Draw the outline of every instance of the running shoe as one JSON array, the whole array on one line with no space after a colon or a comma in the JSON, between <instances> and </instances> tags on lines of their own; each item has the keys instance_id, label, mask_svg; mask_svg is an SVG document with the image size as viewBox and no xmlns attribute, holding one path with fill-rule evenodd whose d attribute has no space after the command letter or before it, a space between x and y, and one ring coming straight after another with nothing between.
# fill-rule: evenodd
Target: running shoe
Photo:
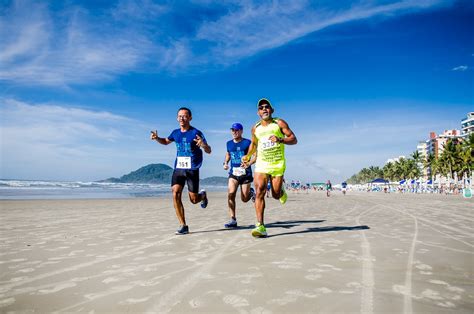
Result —
<instances>
[{"instance_id":1,"label":"running shoe","mask_svg":"<svg viewBox=\"0 0 474 314\"><path fill-rule=\"evenodd\" d=\"M252 233L251 233L253 237L266 237L267 235L266 229L264 225L259 223L256 223L255 227L252 231Z\"/></svg>"},{"instance_id":2,"label":"running shoe","mask_svg":"<svg viewBox=\"0 0 474 314\"><path fill-rule=\"evenodd\" d=\"M208 200L206 191L203 189L202 189L199 194L203 196L202 197L201 204L200 203L201 208L206 208L208 204Z\"/></svg>"},{"instance_id":3,"label":"running shoe","mask_svg":"<svg viewBox=\"0 0 474 314\"><path fill-rule=\"evenodd\" d=\"M189 227L187 225L183 225L174 233L177 235L184 235L189 233Z\"/></svg>"},{"instance_id":4,"label":"running shoe","mask_svg":"<svg viewBox=\"0 0 474 314\"><path fill-rule=\"evenodd\" d=\"M229 229L232 228L236 228L238 225L236 220L235 219L231 219L229 222L224 225L224 227Z\"/></svg>"},{"instance_id":5,"label":"running shoe","mask_svg":"<svg viewBox=\"0 0 474 314\"><path fill-rule=\"evenodd\" d=\"M251 187L250 189L251 197L252 202L255 203L256 194L254 188Z\"/></svg>"},{"instance_id":6,"label":"running shoe","mask_svg":"<svg viewBox=\"0 0 474 314\"><path fill-rule=\"evenodd\" d=\"M283 187L285 186L282 186L282 190L283 194L282 195L279 199L279 200L281 204L285 204L287 202L288 196L285 188Z\"/></svg>"}]
</instances>

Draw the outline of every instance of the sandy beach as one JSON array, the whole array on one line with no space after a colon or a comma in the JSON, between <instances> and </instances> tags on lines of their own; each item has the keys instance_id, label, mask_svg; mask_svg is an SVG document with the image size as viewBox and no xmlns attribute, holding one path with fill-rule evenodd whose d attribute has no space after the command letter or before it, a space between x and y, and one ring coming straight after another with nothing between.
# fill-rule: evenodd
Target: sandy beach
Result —
<instances>
[{"instance_id":1,"label":"sandy beach","mask_svg":"<svg viewBox=\"0 0 474 314\"><path fill-rule=\"evenodd\" d=\"M472 313L474 309L474 199L441 195L409 195L374 193L340 194L335 192L329 199L322 192L311 194L290 194L286 205L267 199L266 223L269 238L255 240L249 233L255 221L254 204L237 202L239 229L226 231L223 226L227 218L226 193L209 193L209 208L203 209L184 200L190 234L183 236L173 235L178 226L170 197L111 200L58 200L0 201L0 271L0 313L19 312L78 312L223 313Z\"/></svg>"}]
</instances>

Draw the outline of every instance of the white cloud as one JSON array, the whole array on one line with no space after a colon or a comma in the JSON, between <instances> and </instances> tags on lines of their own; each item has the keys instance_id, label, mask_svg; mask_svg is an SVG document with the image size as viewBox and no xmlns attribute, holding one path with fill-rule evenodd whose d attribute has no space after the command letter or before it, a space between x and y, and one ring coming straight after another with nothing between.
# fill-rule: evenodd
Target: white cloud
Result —
<instances>
[{"instance_id":1,"label":"white cloud","mask_svg":"<svg viewBox=\"0 0 474 314\"><path fill-rule=\"evenodd\" d=\"M96 111L54 104L32 104L10 99L0 99L1 123L0 127L1 141L1 159L0 178L32 179L96 180L112 176L118 176L136 169L147 161L156 161L156 158L161 158L169 164L173 156L169 154L169 149L154 150L149 137L149 129L146 123L104 111Z\"/></svg>"},{"instance_id":2,"label":"white cloud","mask_svg":"<svg viewBox=\"0 0 474 314\"><path fill-rule=\"evenodd\" d=\"M459 66L452 68L452 71L460 71L462 72L468 70L469 67L465 65L460 65L462 66Z\"/></svg>"},{"instance_id":3,"label":"white cloud","mask_svg":"<svg viewBox=\"0 0 474 314\"><path fill-rule=\"evenodd\" d=\"M280 2L236 1L223 3L212 3L208 1L176 2L157 4L151 0L132 1L122 0L110 7L89 9L75 5L43 3L24 0L17 0L9 7L3 8L0 23L0 80L39 85L65 86L111 80L120 75L132 72L144 72L204 70L210 67L231 65L261 52L281 46L301 37L329 26L383 14L389 15L432 7L446 2L439 0L397 1L387 4L385 0L379 4L375 1L345 2L324 2L316 4L310 1L284 1Z\"/></svg>"},{"instance_id":4,"label":"white cloud","mask_svg":"<svg viewBox=\"0 0 474 314\"><path fill-rule=\"evenodd\" d=\"M88 12L78 7L72 7L58 14L49 11L48 7L44 5L27 1L16 1L12 7L6 10L6 14L0 20L0 44L3 48L0 53L0 80L6 80L29 84L64 86L76 83L87 83L104 80L109 80L122 73L135 70L144 61L152 46L146 37L139 34L130 35L122 30L115 30L106 23L100 24L100 19L94 20Z\"/></svg>"},{"instance_id":5,"label":"white cloud","mask_svg":"<svg viewBox=\"0 0 474 314\"><path fill-rule=\"evenodd\" d=\"M340 7L334 7L335 4L323 5L315 8L310 1L292 1L256 3L247 1L242 3L239 9L231 12L217 20L203 24L197 33L197 38L214 43L210 51L213 57L213 61L225 64L237 62L242 58L248 57L263 51L284 45L296 39L330 26L383 14L393 14L399 11L420 9L439 4L441 1L403 1L379 5L374 1L345 4Z\"/></svg>"}]
</instances>

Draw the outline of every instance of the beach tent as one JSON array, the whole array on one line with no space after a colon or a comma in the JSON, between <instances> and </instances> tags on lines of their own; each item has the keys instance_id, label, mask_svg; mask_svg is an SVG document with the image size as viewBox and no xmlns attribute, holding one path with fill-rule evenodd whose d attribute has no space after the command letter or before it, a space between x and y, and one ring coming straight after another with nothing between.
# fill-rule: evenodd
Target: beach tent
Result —
<instances>
[{"instance_id":1,"label":"beach tent","mask_svg":"<svg viewBox=\"0 0 474 314\"><path fill-rule=\"evenodd\" d=\"M374 184L372 183L384 183L386 184L390 181L381 178L377 178L370 182L370 183Z\"/></svg>"},{"instance_id":2,"label":"beach tent","mask_svg":"<svg viewBox=\"0 0 474 314\"><path fill-rule=\"evenodd\" d=\"M400 184L404 184L406 181L407 180L402 180L398 183Z\"/></svg>"},{"instance_id":3,"label":"beach tent","mask_svg":"<svg viewBox=\"0 0 474 314\"><path fill-rule=\"evenodd\" d=\"M386 189L389 182L390 181L381 178L377 178L368 183L368 188L373 191L381 191L382 189L381 185L385 185L384 189L385 188Z\"/></svg>"},{"instance_id":4,"label":"beach tent","mask_svg":"<svg viewBox=\"0 0 474 314\"><path fill-rule=\"evenodd\" d=\"M433 182L431 179L427 181L427 184L432 184Z\"/></svg>"}]
</instances>

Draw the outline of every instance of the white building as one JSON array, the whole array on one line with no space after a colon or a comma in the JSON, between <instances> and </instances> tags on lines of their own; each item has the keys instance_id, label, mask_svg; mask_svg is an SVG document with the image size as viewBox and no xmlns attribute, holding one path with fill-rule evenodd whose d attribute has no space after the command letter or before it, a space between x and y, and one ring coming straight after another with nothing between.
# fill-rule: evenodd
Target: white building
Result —
<instances>
[{"instance_id":1,"label":"white building","mask_svg":"<svg viewBox=\"0 0 474 314\"><path fill-rule=\"evenodd\" d=\"M461 120L462 130L461 136L463 137L467 137L469 134L474 133L474 112L469 112L467 115L467 117Z\"/></svg>"},{"instance_id":2,"label":"white building","mask_svg":"<svg viewBox=\"0 0 474 314\"><path fill-rule=\"evenodd\" d=\"M425 163L428 158L429 150L429 142L431 141L420 141L417 146L417 150L420 156L419 162L418 163L418 167L422 173L425 179L429 178L430 174L430 168L428 167L424 168L424 161Z\"/></svg>"},{"instance_id":3,"label":"white building","mask_svg":"<svg viewBox=\"0 0 474 314\"><path fill-rule=\"evenodd\" d=\"M449 139L458 139L462 136L460 130L459 130L453 129L455 130L445 130L442 134L436 135L435 131L430 133L430 138L428 141L428 154L432 154L437 158L439 158L442 153L444 149L444 147Z\"/></svg>"}]
</instances>

